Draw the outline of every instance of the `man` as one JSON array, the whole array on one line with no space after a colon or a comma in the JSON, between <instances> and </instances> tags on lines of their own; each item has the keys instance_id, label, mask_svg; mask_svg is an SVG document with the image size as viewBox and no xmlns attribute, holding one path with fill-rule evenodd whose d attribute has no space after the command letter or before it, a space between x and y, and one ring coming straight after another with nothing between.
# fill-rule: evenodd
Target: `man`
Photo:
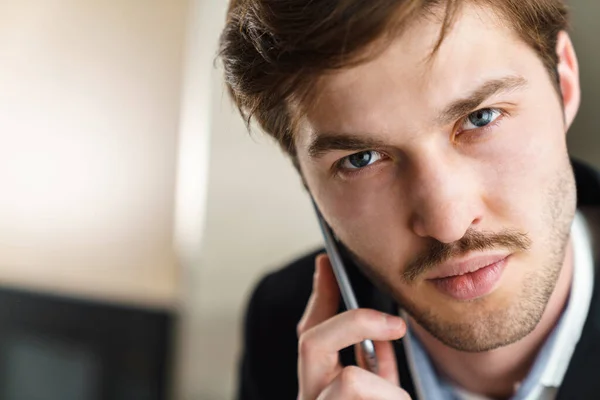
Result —
<instances>
[{"instance_id":1,"label":"man","mask_svg":"<svg viewBox=\"0 0 600 400\"><path fill-rule=\"evenodd\" d=\"M239 0L232 2L220 46L227 84L235 102L249 122L252 117L287 150L307 188L344 249L346 265L363 310L344 311L327 256L312 254L263 279L248 306L239 399L594 399L600 396L600 282L592 259L594 207L600 206L600 177L588 167L569 161L565 136L579 108L580 94L577 60L568 34L566 6L559 0L451 0L443 1L411 0ZM365 339L374 339L380 368L377 373L367 371L353 347Z\"/></svg>"}]
</instances>

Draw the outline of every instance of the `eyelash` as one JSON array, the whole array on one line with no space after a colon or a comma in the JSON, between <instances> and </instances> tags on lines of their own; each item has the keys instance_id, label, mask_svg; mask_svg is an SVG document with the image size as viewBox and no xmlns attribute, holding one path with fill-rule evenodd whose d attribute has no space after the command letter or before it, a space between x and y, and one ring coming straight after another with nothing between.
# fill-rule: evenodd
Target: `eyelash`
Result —
<instances>
[{"instance_id":1,"label":"eyelash","mask_svg":"<svg viewBox=\"0 0 600 400\"><path fill-rule=\"evenodd\" d=\"M374 166L375 168L383 161L389 161L390 157L380 150L368 149L366 150L362 150L352 154L355 154L368 151L377 153L380 155L381 159L370 165L360 168L352 169L343 167L343 163L352 155L347 156L340 159L333 164L332 168L334 175L338 176L349 177L355 177L366 172L370 171Z\"/></svg>"},{"instance_id":2,"label":"eyelash","mask_svg":"<svg viewBox=\"0 0 600 400\"><path fill-rule=\"evenodd\" d=\"M471 112L462 118L457 122L453 131L453 138L460 136L465 136L464 133L470 132L477 133L477 136L483 135L496 127L504 117L510 115L506 110L499 108L484 107ZM357 152L370 151L379 153L381 156L381 160L362 168L353 169L349 169L342 166L344 162L349 156L344 157L335 162L332 168L334 175L350 178L356 177L370 170L374 166L376 166L383 161L391 159L384 152L372 149L368 149ZM474 113L486 109L497 111L499 114L494 121L485 126L467 130L459 131L460 127L466 122L470 115ZM464 138L467 139L476 140L476 138Z\"/></svg>"},{"instance_id":3,"label":"eyelash","mask_svg":"<svg viewBox=\"0 0 600 400\"><path fill-rule=\"evenodd\" d=\"M459 120L455 126L453 133L453 138L464 135L464 133L472 132L478 136L482 135L497 127L504 117L510 115L506 110L499 108L484 107L473 111L468 114ZM492 122L485 126L466 130L460 131L460 127L468 120L469 116L481 110L490 110L498 112L498 116Z\"/></svg>"}]
</instances>

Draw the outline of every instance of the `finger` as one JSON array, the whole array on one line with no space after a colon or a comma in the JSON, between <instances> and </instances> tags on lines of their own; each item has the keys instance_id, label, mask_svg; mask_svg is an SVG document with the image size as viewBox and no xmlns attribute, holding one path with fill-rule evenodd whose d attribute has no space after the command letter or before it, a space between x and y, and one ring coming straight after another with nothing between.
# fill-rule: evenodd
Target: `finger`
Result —
<instances>
[{"instance_id":1,"label":"finger","mask_svg":"<svg viewBox=\"0 0 600 400\"><path fill-rule=\"evenodd\" d=\"M331 317L336 314L339 308L340 294L327 254L321 254L316 257L315 264L315 273L313 279L313 289L303 316L300 321L297 328L298 336L309 329Z\"/></svg>"},{"instance_id":2,"label":"finger","mask_svg":"<svg viewBox=\"0 0 600 400\"><path fill-rule=\"evenodd\" d=\"M378 371L377 375L391 383L398 386L400 385L396 359L393 343L389 341L376 341L374 342L376 357L377 357ZM365 360L365 355L360 343L355 345L355 352L357 360L357 364L362 368L368 370L367 364Z\"/></svg>"},{"instance_id":3,"label":"finger","mask_svg":"<svg viewBox=\"0 0 600 400\"><path fill-rule=\"evenodd\" d=\"M308 394L307 398L315 398L341 370L338 354L339 350L358 343L367 338L382 341L388 341L402 337L406 330L406 326L401 318L389 315L370 309L359 309L345 312L329 319L303 333L299 342L299 375L301 390Z\"/></svg>"},{"instance_id":4,"label":"finger","mask_svg":"<svg viewBox=\"0 0 600 400\"><path fill-rule=\"evenodd\" d=\"M345 367L338 375L328 387L318 396L317 400L335 400L340 399L349 400L356 399L387 400L391 399L400 400L410 400L408 393L396 385L392 384L381 377L357 367Z\"/></svg>"},{"instance_id":5,"label":"finger","mask_svg":"<svg viewBox=\"0 0 600 400\"><path fill-rule=\"evenodd\" d=\"M358 343L366 339L378 341L386 341L399 339L406 333L406 324L402 318L370 309L357 309L348 311L334 316L305 332L304 336L304 340L309 341L311 350L317 352L337 352L344 348Z\"/></svg>"},{"instance_id":6,"label":"finger","mask_svg":"<svg viewBox=\"0 0 600 400\"><path fill-rule=\"evenodd\" d=\"M393 343L389 341L375 341L375 347L378 358L379 366L379 376L391 383L397 386L400 386L399 376Z\"/></svg>"}]
</instances>

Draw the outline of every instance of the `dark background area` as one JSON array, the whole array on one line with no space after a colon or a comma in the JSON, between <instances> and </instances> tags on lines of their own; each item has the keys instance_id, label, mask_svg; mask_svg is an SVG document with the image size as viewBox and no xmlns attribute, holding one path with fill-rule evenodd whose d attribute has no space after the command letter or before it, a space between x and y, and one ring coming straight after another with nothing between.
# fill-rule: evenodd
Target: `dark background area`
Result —
<instances>
[{"instance_id":1,"label":"dark background area","mask_svg":"<svg viewBox=\"0 0 600 400\"><path fill-rule=\"evenodd\" d=\"M600 2L596 0L569 0L572 13L572 28L571 33L579 61L582 91L582 101L579 113L568 135L568 143L571 154L600 168L600 124L598 123L600 115L600 20Z\"/></svg>"}]
</instances>

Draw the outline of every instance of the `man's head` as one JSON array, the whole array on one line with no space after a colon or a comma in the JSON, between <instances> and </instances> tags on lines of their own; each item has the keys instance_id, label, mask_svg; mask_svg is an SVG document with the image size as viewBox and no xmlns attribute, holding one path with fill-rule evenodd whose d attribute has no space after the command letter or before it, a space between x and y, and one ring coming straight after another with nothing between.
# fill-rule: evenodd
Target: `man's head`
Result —
<instances>
[{"instance_id":1,"label":"man's head","mask_svg":"<svg viewBox=\"0 0 600 400\"><path fill-rule=\"evenodd\" d=\"M536 327L560 274L575 206L575 187L564 138L579 106L579 86L576 59L567 33L565 6L558 0L400 1L396 0L290 1L245 0L232 3L222 42L222 53L229 89L245 117L253 117L288 150L329 224L376 284L386 288L423 327L447 345L467 351L484 351L519 340Z\"/></svg>"}]
</instances>

